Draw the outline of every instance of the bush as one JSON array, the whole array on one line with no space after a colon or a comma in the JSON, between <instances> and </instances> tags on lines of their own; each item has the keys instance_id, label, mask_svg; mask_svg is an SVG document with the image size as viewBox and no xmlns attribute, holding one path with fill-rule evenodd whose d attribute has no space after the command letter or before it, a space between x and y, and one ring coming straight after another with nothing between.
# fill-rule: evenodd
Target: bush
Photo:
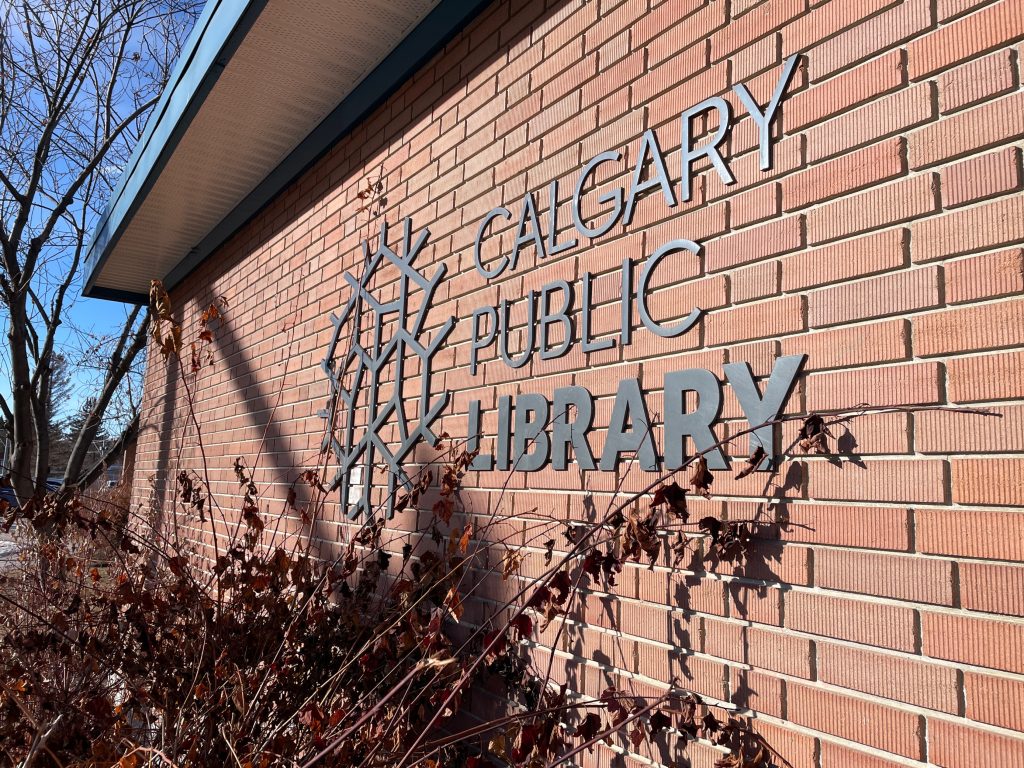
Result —
<instances>
[{"instance_id":1,"label":"bush","mask_svg":"<svg viewBox=\"0 0 1024 768\"><path fill-rule=\"evenodd\" d=\"M322 481L325 465L297 469L285 510L304 525L298 535L283 535L261 515L261 491L243 460L235 461L235 508L211 494L206 467L178 473L174 514L164 520L157 507L132 510L126 500L71 492L41 493L20 509L0 501L8 529L23 543L20 560L0 577L0 767L149 766L268 768L272 766L552 766L568 763L601 741L635 749L647 742L684 744L697 737L726 747L717 765L727 768L790 766L753 728L753 721L688 691L683 681L647 697L609 687L598 696L583 697L552 681L553 655L532 652L536 645L555 647L578 620L587 591L612 592L626 561L680 565L696 558L738 564L757 552L763 521L704 518L691 522L687 499L692 494L709 495L710 474L701 455L687 461L685 488L668 476L585 522L554 523L539 518L524 548L500 539L501 501L481 518L463 514L460 492L472 455L444 435L438 459L413 473L414 488L396 500L396 509L419 509L426 522L417 533L390 530L378 514L357 527L333 559L319 556L313 531L332 492ZM181 330L171 322L169 297L155 286L156 344L184 380L190 417L202 441L191 398L219 307L204 312L198 339L184 355ZM804 450L828 452L828 424L853 418L851 414L805 418L800 440ZM740 473L750 473L763 459L755 452ZM562 528L558 539L548 538L553 524Z\"/></svg>"}]
</instances>

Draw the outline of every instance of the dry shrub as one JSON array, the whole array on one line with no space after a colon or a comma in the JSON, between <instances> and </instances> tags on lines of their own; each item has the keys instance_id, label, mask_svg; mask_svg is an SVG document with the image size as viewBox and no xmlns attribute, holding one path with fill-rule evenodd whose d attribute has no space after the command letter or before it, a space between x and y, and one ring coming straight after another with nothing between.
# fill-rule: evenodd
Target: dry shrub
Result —
<instances>
[{"instance_id":1,"label":"dry shrub","mask_svg":"<svg viewBox=\"0 0 1024 768\"><path fill-rule=\"evenodd\" d=\"M710 474L702 457L693 457L675 477L687 478L685 488L669 475L586 522L565 522L557 539L549 538L554 521L539 519L525 546L511 546L490 532L501 519L500 501L483 521L464 514L459 492L473 455L449 440L436 461L413 474L415 486L395 500L397 509L418 508L426 522L417 534L389 530L380 515L365 520L331 559L319 558L310 535L332 491L321 482L323 467L298 469L286 506L304 525L303 534L280 539L260 513L262 493L242 459L235 462L238 492L223 500L211 496L205 467L178 472L173 522L154 525L155 509L129 509L126 499L62 492L39 496L20 509L5 508L6 528L17 533L24 547L19 562L0 575L0 766L42 767L159 765L201 768L295 766L553 766L569 762L601 741L636 750L654 741L703 739L724 746L720 767L749 768L790 765L755 732L751 721L687 691L684 681L675 681L666 693L644 697L612 687L589 699L552 682L552 659L538 666L532 646L555 647L579 616L586 591L613 592L625 562L674 565L698 559L740 564L757 550L764 521L690 519L687 496L709 494ZM184 380L190 416L201 440L192 400L196 376L209 360L210 321L223 316L217 305L204 312L198 340L186 348L162 287L154 285L154 333L159 348ZM842 414L828 422L811 415L801 433L805 450L828 451L827 424L852 418ZM521 568L526 557L543 560L543 567ZM762 458L755 454L740 474L752 471ZM484 599L493 607L487 615L475 609ZM205 547L195 531L209 529Z\"/></svg>"}]
</instances>

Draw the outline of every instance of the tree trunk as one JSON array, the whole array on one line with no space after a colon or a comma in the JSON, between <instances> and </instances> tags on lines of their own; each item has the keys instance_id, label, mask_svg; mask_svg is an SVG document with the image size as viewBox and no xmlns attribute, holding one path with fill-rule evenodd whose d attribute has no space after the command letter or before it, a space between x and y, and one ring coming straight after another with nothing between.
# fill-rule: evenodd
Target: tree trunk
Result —
<instances>
[{"instance_id":1,"label":"tree trunk","mask_svg":"<svg viewBox=\"0 0 1024 768\"><path fill-rule=\"evenodd\" d=\"M13 487L20 503L26 503L35 493L35 466L38 444L31 385L31 375L27 350L27 318L25 308L25 292L17 291L10 295L10 326L8 334L11 363L12 404L14 445L10 470Z\"/></svg>"},{"instance_id":2,"label":"tree trunk","mask_svg":"<svg viewBox=\"0 0 1024 768\"><path fill-rule=\"evenodd\" d=\"M50 433L49 428L50 388L52 381L49 359L43 359L38 364L42 369L37 389L33 392L33 419L36 430L36 438L37 442L34 477L34 484L37 489L46 490L46 482L50 473Z\"/></svg>"}]
</instances>

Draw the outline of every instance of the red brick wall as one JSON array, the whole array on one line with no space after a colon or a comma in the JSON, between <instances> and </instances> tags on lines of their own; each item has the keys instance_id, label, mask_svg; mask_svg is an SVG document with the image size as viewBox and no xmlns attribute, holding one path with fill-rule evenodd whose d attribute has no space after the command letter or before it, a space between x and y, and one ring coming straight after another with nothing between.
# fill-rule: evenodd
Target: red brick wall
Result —
<instances>
[{"instance_id":1,"label":"red brick wall","mask_svg":"<svg viewBox=\"0 0 1024 768\"><path fill-rule=\"evenodd\" d=\"M665 371L745 361L762 377L778 355L806 353L809 358L786 412L875 404L992 406L1002 420L939 412L876 415L851 423L842 458L795 456L769 484L790 524L771 527L749 566L627 567L613 596L588 598L584 623L561 638L555 672L592 695L611 682L638 691L661 690L671 675L710 700L756 712L758 729L797 767L1024 765L1024 350L1022 145L1024 4L1016 0L607 0L531 2L498 1L351 135L172 293L192 333L198 312L220 294L230 305L214 342L215 363L197 378L197 410L216 492L234 494L233 459L258 464L257 482L280 500L297 469L316 462L328 385L319 367L347 291L342 274L359 271L361 242L387 221L397 238L404 216L432 234L418 265L446 264L449 274L429 318L433 330L450 316L461 320L438 358L433 390L455 392L440 429L464 438L468 400L484 400L486 434L494 433L494 396L583 384L596 396L593 444L600 447L619 379L639 376L652 411L661 410L660 383ZM488 283L473 270L472 244L479 219L497 204L518 213L524 193L535 192L543 214L552 179L567 199L586 160L606 148L624 151L615 183L628 185L642 132L655 129L678 183L680 111L714 94L728 98L737 118L724 152L738 181L728 187L704 161L690 202L669 209L657 192L640 200L633 223L544 261L528 247L516 270ZM469 317L474 308L591 271L596 277L595 333L618 332L619 265L679 236L701 243L702 257L661 266L652 305L661 318L684 315L695 303L707 311L698 328L674 340L660 339L640 326L630 346L533 363L517 372L489 359L475 378L468 374ZM586 518L586 494L603 510L619 481L625 492L638 491L653 476L624 466L616 473L514 473L499 509L514 540L534 545L524 571L540 570L539 543L551 534L530 521ZM179 383L151 354L136 477L138 502L159 495L178 468L199 462ZM783 101L771 172L757 169L756 128L730 89L742 81L764 105L786 56L805 54ZM722 471L709 501L694 502L694 515L764 516L762 473L740 480ZM476 513L496 507L506 474L470 473L466 498ZM379 176L387 197L381 214L361 212L358 192ZM720 437L746 423L727 387ZM317 534L336 541L345 533L336 508ZM694 766L709 766L720 753L700 744L689 748ZM409 528L415 513L403 513L389 525ZM587 757L590 764L608 764L612 752Z\"/></svg>"}]
</instances>

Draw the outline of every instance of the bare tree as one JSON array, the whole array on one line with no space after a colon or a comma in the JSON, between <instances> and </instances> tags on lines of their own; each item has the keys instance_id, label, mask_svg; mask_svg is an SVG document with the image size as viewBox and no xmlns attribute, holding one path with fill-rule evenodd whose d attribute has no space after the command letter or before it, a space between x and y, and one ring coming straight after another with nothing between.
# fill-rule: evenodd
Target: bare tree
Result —
<instances>
[{"instance_id":1,"label":"bare tree","mask_svg":"<svg viewBox=\"0 0 1024 768\"><path fill-rule=\"evenodd\" d=\"M17 494L23 501L43 485L50 470L49 407L54 380L54 355L61 351L75 367L85 351L60 349L67 341L68 309L78 296L82 262L93 226L128 159L199 9L202 0L0 0L0 303L7 309L7 347L3 354L10 376L10 403L0 394L0 414L14 441L9 471ZM137 307L126 313L123 326L107 340L89 416L82 422L63 472L65 486L78 483L87 454L106 414L145 349L147 312Z\"/></svg>"}]
</instances>

